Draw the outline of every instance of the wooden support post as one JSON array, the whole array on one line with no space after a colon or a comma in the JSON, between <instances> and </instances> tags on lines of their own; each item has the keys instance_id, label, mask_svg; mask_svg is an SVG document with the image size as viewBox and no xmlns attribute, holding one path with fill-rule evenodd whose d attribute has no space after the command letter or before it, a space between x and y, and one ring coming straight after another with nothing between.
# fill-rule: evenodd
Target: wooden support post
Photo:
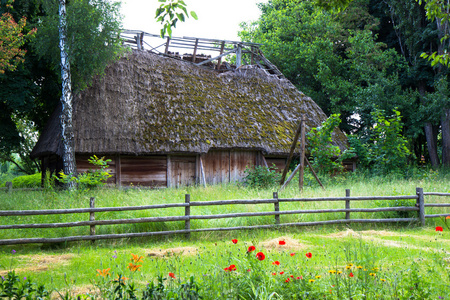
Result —
<instances>
[{"instance_id":1,"label":"wooden support post","mask_svg":"<svg viewBox=\"0 0 450 300\"><path fill-rule=\"evenodd\" d=\"M95 208L95 199L96 198L92 197L90 199L90 208ZM95 225L90 225L90 235L93 236L95 235ZM89 219L89 221L95 221L95 214L94 212L90 212ZM94 241L96 240L91 240L92 243L96 242Z\"/></svg>"},{"instance_id":2,"label":"wooden support post","mask_svg":"<svg viewBox=\"0 0 450 300\"><path fill-rule=\"evenodd\" d=\"M350 209L350 200L345 200L345 209ZM349 220L350 218L350 212L346 212L345 217L346 220ZM350 197L350 189L346 189L346 197Z\"/></svg>"},{"instance_id":3,"label":"wooden support post","mask_svg":"<svg viewBox=\"0 0 450 300\"><path fill-rule=\"evenodd\" d=\"M203 184L206 189L206 181L204 169L202 160L202 156L200 155L199 159L200 163L200 170L203 183Z\"/></svg>"},{"instance_id":4,"label":"wooden support post","mask_svg":"<svg viewBox=\"0 0 450 300\"><path fill-rule=\"evenodd\" d=\"M273 192L273 198L277 201L274 204L274 208L275 212L279 212L280 211L279 207L278 194L277 192ZM275 216L275 224L278 225L280 224L280 216L281 215L277 214Z\"/></svg>"},{"instance_id":5,"label":"wooden support post","mask_svg":"<svg viewBox=\"0 0 450 300\"><path fill-rule=\"evenodd\" d=\"M185 194L185 204L186 202L187 206L185 206L185 217L187 217L187 219L185 221L185 230L190 230L190 194ZM190 239L190 232L187 232L185 236L188 239Z\"/></svg>"},{"instance_id":6,"label":"wooden support post","mask_svg":"<svg viewBox=\"0 0 450 300\"><path fill-rule=\"evenodd\" d=\"M166 165L167 164L166 168L167 185L168 189L170 187L172 187L171 182L172 175L171 172L171 156L169 155L167 155L167 161Z\"/></svg>"},{"instance_id":7,"label":"wooden support post","mask_svg":"<svg viewBox=\"0 0 450 300\"><path fill-rule=\"evenodd\" d=\"M192 60L193 63L195 63L197 51L198 43L198 40L200 39L196 38L194 48Z\"/></svg>"},{"instance_id":8,"label":"wooden support post","mask_svg":"<svg viewBox=\"0 0 450 300\"><path fill-rule=\"evenodd\" d=\"M292 159L296 144L298 140L301 130L301 122L298 127L292 144L291 147L289 156L282 174L282 177L280 181L280 185L283 185L285 179L289 168L290 163Z\"/></svg>"},{"instance_id":9,"label":"wooden support post","mask_svg":"<svg viewBox=\"0 0 450 300\"><path fill-rule=\"evenodd\" d=\"M425 212L424 199L423 188L416 187L416 193L418 197L417 201L416 202L416 207L419 207L418 216L421 226L425 226Z\"/></svg>"},{"instance_id":10,"label":"wooden support post","mask_svg":"<svg viewBox=\"0 0 450 300\"><path fill-rule=\"evenodd\" d=\"M290 182L298 171L299 171L300 167L300 163L294 170L289 177L280 188L279 191L279 192L283 190Z\"/></svg>"},{"instance_id":11,"label":"wooden support post","mask_svg":"<svg viewBox=\"0 0 450 300\"><path fill-rule=\"evenodd\" d=\"M168 54L168 52L170 41L170 37L167 37L165 50L165 54Z\"/></svg>"},{"instance_id":12,"label":"wooden support post","mask_svg":"<svg viewBox=\"0 0 450 300\"><path fill-rule=\"evenodd\" d=\"M223 54L224 49L225 41L222 41L221 45L220 52L219 56ZM220 70L221 63L222 57L219 57L217 66L217 70Z\"/></svg>"},{"instance_id":13,"label":"wooden support post","mask_svg":"<svg viewBox=\"0 0 450 300\"><path fill-rule=\"evenodd\" d=\"M12 192L12 188L13 188L12 182L9 182L9 181L5 183L5 187L7 188L7 192L10 193Z\"/></svg>"},{"instance_id":14,"label":"wooden support post","mask_svg":"<svg viewBox=\"0 0 450 300\"><path fill-rule=\"evenodd\" d=\"M261 152L260 156L261 154L261 158L263 163L266 168L269 168L268 164L263 154Z\"/></svg>"},{"instance_id":15,"label":"wooden support post","mask_svg":"<svg viewBox=\"0 0 450 300\"><path fill-rule=\"evenodd\" d=\"M115 161L116 177L116 186L121 187L121 158L119 154L118 153L115 157Z\"/></svg>"},{"instance_id":16,"label":"wooden support post","mask_svg":"<svg viewBox=\"0 0 450 300\"><path fill-rule=\"evenodd\" d=\"M242 63L242 45L240 44L237 45L236 58L236 69L240 67Z\"/></svg>"},{"instance_id":17,"label":"wooden support post","mask_svg":"<svg viewBox=\"0 0 450 300\"><path fill-rule=\"evenodd\" d=\"M309 161L305 156L305 160L313 175L319 184L322 188L324 191L325 189L323 185L318 177Z\"/></svg>"},{"instance_id":18,"label":"wooden support post","mask_svg":"<svg viewBox=\"0 0 450 300\"><path fill-rule=\"evenodd\" d=\"M305 151L305 124L304 115L302 115L300 127L301 127L301 144L300 161L299 180L299 190L302 191L304 183L304 171Z\"/></svg>"}]
</instances>

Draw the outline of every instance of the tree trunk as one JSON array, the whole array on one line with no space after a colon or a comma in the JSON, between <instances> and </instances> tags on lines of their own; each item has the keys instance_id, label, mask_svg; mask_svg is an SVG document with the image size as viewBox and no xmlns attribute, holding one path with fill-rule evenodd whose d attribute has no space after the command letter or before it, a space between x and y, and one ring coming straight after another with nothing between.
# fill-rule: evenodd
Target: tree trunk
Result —
<instances>
[{"instance_id":1,"label":"tree trunk","mask_svg":"<svg viewBox=\"0 0 450 300\"><path fill-rule=\"evenodd\" d=\"M450 167L450 110L449 108L444 108L442 116L441 114L441 119L442 141L442 161L444 166L449 167Z\"/></svg>"},{"instance_id":2,"label":"tree trunk","mask_svg":"<svg viewBox=\"0 0 450 300\"><path fill-rule=\"evenodd\" d=\"M435 132L433 129L433 127L432 123L428 122L426 122L424 126L425 136L426 138L427 148L429 155L431 164L433 168L437 168L438 167L440 163L437 151L437 140ZM419 92L422 98L423 97L424 97L426 92L425 83L423 82L419 82L418 87ZM423 104L423 99L422 102Z\"/></svg>"},{"instance_id":3,"label":"tree trunk","mask_svg":"<svg viewBox=\"0 0 450 300\"><path fill-rule=\"evenodd\" d=\"M61 98L62 109L61 117L61 128L64 152L63 150L63 170L66 175L76 175L76 168L74 150L73 143L74 145L74 136L72 122L72 99L71 82L70 65L68 57L66 42L66 30L67 26L66 9L66 0L59 0L59 30L61 58L62 95ZM72 181L68 186L69 189L74 188L75 185Z\"/></svg>"}]
</instances>

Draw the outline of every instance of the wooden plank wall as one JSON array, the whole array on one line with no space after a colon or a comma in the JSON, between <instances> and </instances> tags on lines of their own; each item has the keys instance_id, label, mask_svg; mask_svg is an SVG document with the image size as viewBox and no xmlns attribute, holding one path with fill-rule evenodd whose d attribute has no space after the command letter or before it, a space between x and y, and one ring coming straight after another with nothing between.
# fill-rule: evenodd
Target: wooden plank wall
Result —
<instances>
[{"instance_id":1,"label":"wooden plank wall","mask_svg":"<svg viewBox=\"0 0 450 300\"><path fill-rule=\"evenodd\" d=\"M272 167L274 163L278 172L282 173L284 169L286 164L286 158L270 157L265 157L266 160L269 167Z\"/></svg>"},{"instance_id":2,"label":"wooden plank wall","mask_svg":"<svg viewBox=\"0 0 450 300\"><path fill-rule=\"evenodd\" d=\"M163 156L120 156L121 184L123 185L146 186L167 186L167 159L165 155Z\"/></svg>"},{"instance_id":3,"label":"wooden plank wall","mask_svg":"<svg viewBox=\"0 0 450 300\"><path fill-rule=\"evenodd\" d=\"M192 185L196 183L196 156L182 156L168 155L168 172L167 179L168 177L167 187L178 187L183 186Z\"/></svg>"},{"instance_id":4,"label":"wooden plank wall","mask_svg":"<svg viewBox=\"0 0 450 300\"><path fill-rule=\"evenodd\" d=\"M89 170L93 170L98 169L100 168L90 163L89 163L88 159L92 156L90 155L76 155L76 160L77 172L79 173L83 173L88 171ZM111 159L111 162L108 163L109 167L108 166L107 172L113 176L109 178L108 177L107 183L113 184L116 183L116 160L114 156L105 156L105 159ZM97 156L98 158L103 157L101 156Z\"/></svg>"},{"instance_id":5,"label":"wooden plank wall","mask_svg":"<svg viewBox=\"0 0 450 300\"><path fill-rule=\"evenodd\" d=\"M253 166L257 165L257 160L259 153L258 151L225 150L210 150L208 153L202 156L204 166L204 170L206 179L206 183L211 184L226 183L232 181L240 181L245 175L244 173L246 166Z\"/></svg>"}]
</instances>

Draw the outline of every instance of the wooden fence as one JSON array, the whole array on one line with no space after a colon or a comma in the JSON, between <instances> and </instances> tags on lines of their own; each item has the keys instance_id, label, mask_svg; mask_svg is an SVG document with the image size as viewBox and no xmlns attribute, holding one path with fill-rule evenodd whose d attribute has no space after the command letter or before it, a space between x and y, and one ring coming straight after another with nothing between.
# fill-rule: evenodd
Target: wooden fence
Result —
<instances>
[{"instance_id":1,"label":"wooden fence","mask_svg":"<svg viewBox=\"0 0 450 300\"><path fill-rule=\"evenodd\" d=\"M58 243L85 240L91 240L127 238L179 234L184 234L189 238L191 233L196 232L271 228L281 226L307 226L331 224L407 222L416 222L421 225L425 225L425 218L450 216L450 213L425 215L425 207L450 207L450 203L425 203L425 196L429 195L440 196L450 196L450 193L424 193L422 188L416 188L416 194L399 196L374 196L350 197L350 190L346 190L346 197L300 198L279 198L276 191L271 199L242 200L228 200L191 202L190 195L186 194L184 203L173 203L141 206L119 207L95 207L95 198L90 198L90 208L84 208L43 210L22 210L0 211L0 217L13 216L50 215L89 213L89 221L84 221L61 223L23 224L7 225L0 225L0 230L9 230L31 228L55 228L85 226L90 226L90 235L72 236L57 238L29 238L7 239L0 240L0 245L24 244L33 243ZM96 235L96 226L118 224L130 224L156 222L171 222L174 221L183 221L186 229L180 230L129 233ZM227 218L266 216L274 216L274 224L249 226L191 229L191 220L207 220ZM95 220L95 212L109 212L162 209L180 207L185 207L184 216L149 217L129 219ZM246 212L209 215L196 215L191 213L191 208L203 206L234 205L256 205L258 204L274 204L274 211L258 212ZM280 215L297 214L346 213L343 219L308 222L280 223ZM280 203L305 202L333 202L340 201L345 202L345 208L337 209L291 210L280 211ZM351 201L372 201L374 200L386 201L391 200L416 200L415 206L382 207L378 208L351 208ZM416 211L418 217L410 218L355 219L351 219L351 213L357 212L372 213L390 211L403 212Z\"/></svg>"}]
</instances>

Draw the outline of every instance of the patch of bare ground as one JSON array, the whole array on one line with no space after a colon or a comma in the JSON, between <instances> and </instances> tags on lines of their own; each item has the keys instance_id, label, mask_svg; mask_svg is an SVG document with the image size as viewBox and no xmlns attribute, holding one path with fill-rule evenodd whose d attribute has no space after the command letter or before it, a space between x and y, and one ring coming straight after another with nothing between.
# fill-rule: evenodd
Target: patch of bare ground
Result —
<instances>
[{"instance_id":1,"label":"patch of bare ground","mask_svg":"<svg viewBox=\"0 0 450 300\"><path fill-rule=\"evenodd\" d=\"M15 268L16 273L21 272L31 272L35 273L45 271L49 269L49 266L55 267L56 266L67 265L71 259L76 256L73 254L64 254L60 255L28 255L22 260L22 256L17 256L18 260L27 261L26 264ZM0 276L3 276L8 273L9 270L0 270Z\"/></svg>"},{"instance_id":2,"label":"patch of bare ground","mask_svg":"<svg viewBox=\"0 0 450 300\"><path fill-rule=\"evenodd\" d=\"M281 251L285 249L291 249L299 250L307 248L307 246L301 243L297 240L287 236L282 236L277 238L266 241L260 243L260 245L266 249L271 250L277 250ZM284 241L284 245L280 245L280 241Z\"/></svg>"},{"instance_id":3,"label":"patch of bare ground","mask_svg":"<svg viewBox=\"0 0 450 300\"><path fill-rule=\"evenodd\" d=\"M378 231L374 230L369 230L356 232L348 228L347 230L327 235L324 237L334 238L353 237L377 243L387 247L404 248L415 249L425 251L435 251L435 249L428 247L421 247L413 245L406 241L395 241L382 239L381 237L406 237L409 241L413 242L419 240L429 240L429 237L424 237L415 235L411 235L405 234L382 230Z\"/></svg>"},{"instance_id":4,"label":"patch of bare ground","mask_svg":"<svg viewBox=\"0 0 450 300\"><path fill-rule=\"evenodd\" d=\"M148 256L155 257L165 257L177 255L193 255L197 254L198 249L193 247L178 247L174 248L165 249L157 250L151 250L147 252L146 252Z\"/></svg>"}]
</instances>

